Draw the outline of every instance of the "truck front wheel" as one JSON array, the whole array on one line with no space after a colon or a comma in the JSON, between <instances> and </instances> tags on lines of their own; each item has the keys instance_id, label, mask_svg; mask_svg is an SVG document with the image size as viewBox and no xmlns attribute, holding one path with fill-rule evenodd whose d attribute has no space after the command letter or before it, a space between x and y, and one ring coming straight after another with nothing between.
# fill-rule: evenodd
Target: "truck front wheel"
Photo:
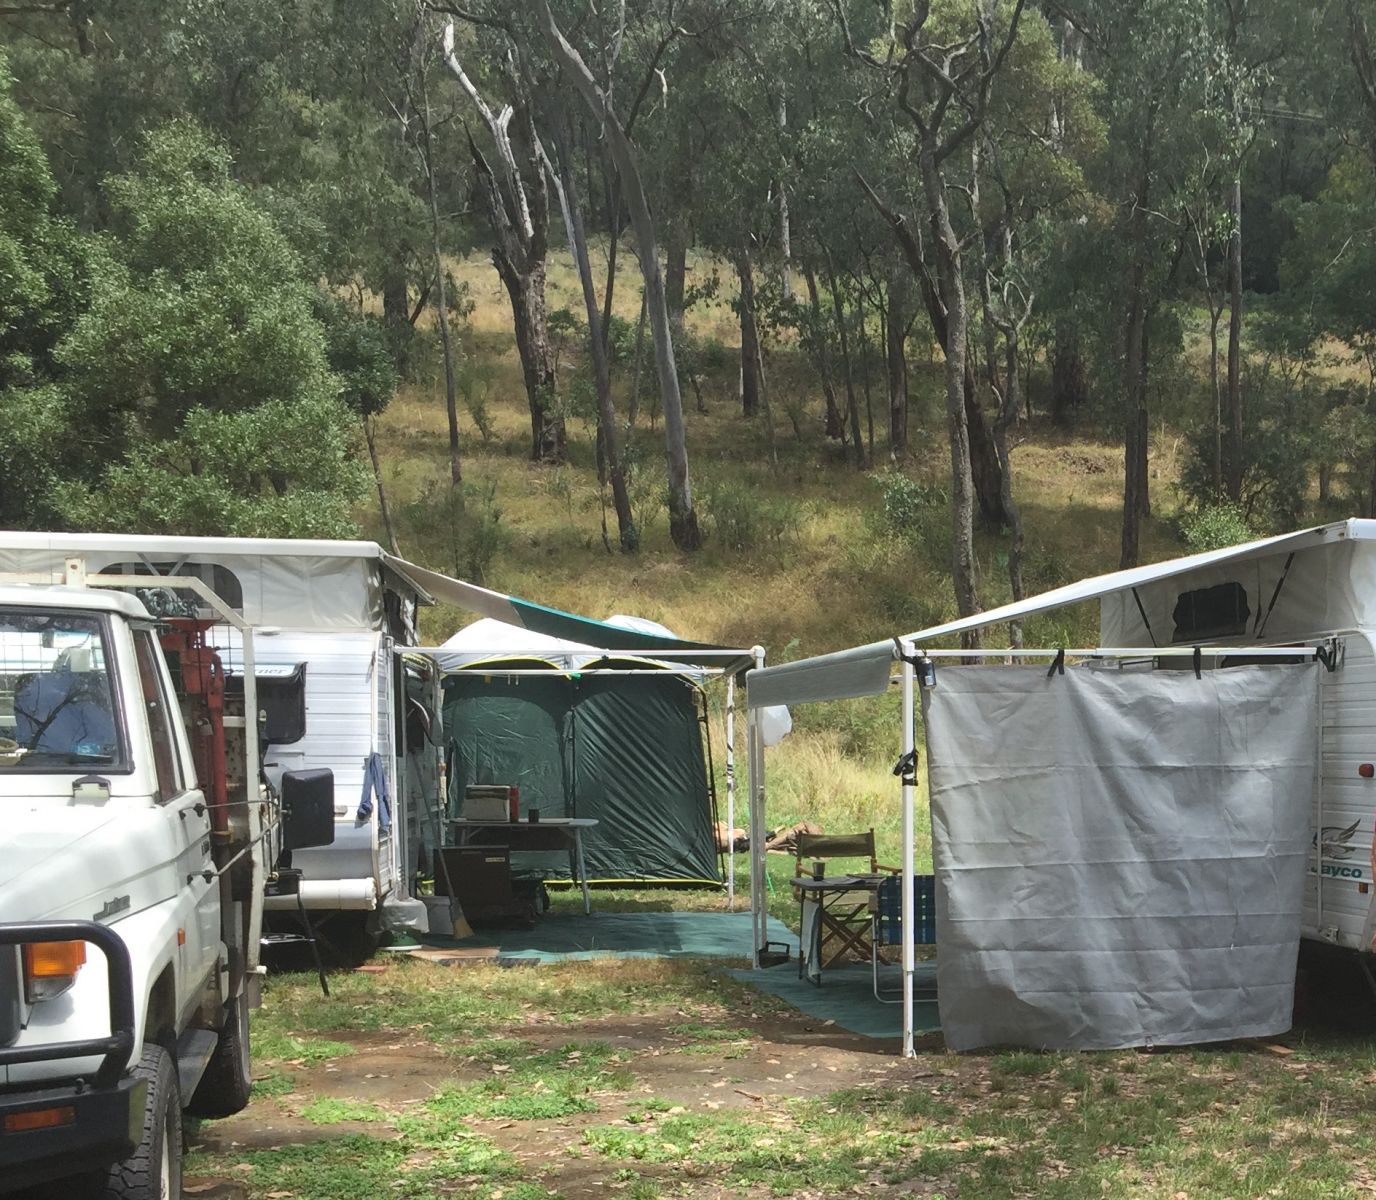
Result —
<instances>
[{"instance_id":1,"label":"truck front wheel","mask_svg":"<svg viewBox=\"0 0 1376 1200\"><path fill-rule=\"evenodd\" d=\"M148 1081L148 1086L141 1139L133 1154L111 1168L105 1182L104 1195L110 1200L182 1200L182 1148L181 1105L177 1074L171 1055L161 1046L147 1045L134 1074Z\"/></svg>"},{"instance_id":2,"label":"truck front wheel","mask_svg":"<svg viewBox=\"0 0 1376 1200\"><path fill-rule=\"evenodd\" d=\"M248 1014L248 1006L243 996L232 999L227 1008L225 1021L214 1052L188 1106L188 1111L194 1116L206 1118L223 1118L239 1112L248 1104L251 1092L251 1077Z\"/></svg>"}]
</instances>

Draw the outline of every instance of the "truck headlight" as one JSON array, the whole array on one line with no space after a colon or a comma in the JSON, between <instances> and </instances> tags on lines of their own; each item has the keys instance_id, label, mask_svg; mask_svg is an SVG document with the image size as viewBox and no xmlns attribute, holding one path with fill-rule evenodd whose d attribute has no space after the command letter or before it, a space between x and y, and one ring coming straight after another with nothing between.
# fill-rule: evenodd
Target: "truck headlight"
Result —
<instances>
[{"instance_id":1,"label":"truck headlight","mask_svg":"<svg viewBox=\"0 0 1376 1200\"><path fill-rule=\"evenodd\" d=\"M86 943L82 941L28 943L23 946L23 976L26 1000L31 1004L59 996L73 986L77 974L86 961Z\"/></svg>"}]
</instances>

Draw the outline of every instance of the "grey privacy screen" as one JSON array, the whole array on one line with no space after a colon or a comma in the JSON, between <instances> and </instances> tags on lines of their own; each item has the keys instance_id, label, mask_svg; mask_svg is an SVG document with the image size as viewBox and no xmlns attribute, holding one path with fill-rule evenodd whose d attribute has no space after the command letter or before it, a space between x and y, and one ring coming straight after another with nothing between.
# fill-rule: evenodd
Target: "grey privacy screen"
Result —
<instances>
[{"instance_id":1,"label":"grey privacy screen","mask_svg":"<svg viewBox=\"0 0 1376 1200\"><path fill-rule=\"evenodd\" d=\"M1049 677L1044 667L951 668L938 672L935 689L923 689L938 897L939 1003L945 1040L955 1051L995 1045L1090 1049L1201 1042L1278 1033L1290 1027L1317 753L1318 665L1310 663L1207 671L1074 668Z\"/></svg>"}]
</instances>

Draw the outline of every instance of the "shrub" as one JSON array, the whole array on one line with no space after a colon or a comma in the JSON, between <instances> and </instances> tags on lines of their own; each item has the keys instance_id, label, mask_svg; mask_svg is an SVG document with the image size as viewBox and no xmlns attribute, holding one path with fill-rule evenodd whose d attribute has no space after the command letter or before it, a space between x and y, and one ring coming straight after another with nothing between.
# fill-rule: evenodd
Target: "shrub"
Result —
<instances>
[{"instance_id":1,"label":"shrub","mask_svg":"<svg viewBox=\"0 0 1376 1200\"><path fill-rule=\"evenodd\" d=\"M612 314L607 325L606 334L609 361L612 366L627 364L633 361L634 357L637 328L637 322ZM648 329L646 335L647 339L649 335Z\"/></svg>"},{"instance_id":2,"label":"shrub","mask_svg":"<svg viewBox=\"0 0 1376 1200\"><path fill-rule=\"evenodd\" d=\"M488 403L494 370L491 364L471 356L462 356L455 365L455 382L465 408L478 431L483 443L489 443L495 435L495 427Z\"/></svg>"},{"instance_id":3,"label":"shrub","mask_svg":"<svg viewBox=\"0 0 1376 1200\"><path fill-rule=\"evenodd\" d=\"M935 508L945 509L949 499L943 489L915 480L900 472L890 470L877 477L882 493L882 524L887 532L906 540L911 536L911 531L925 522Z\"/></svg>"},{"instance_id":4,"label":"shrub","mask_svg":"<svg viewBox=\"0 0 1376 1200\"><path fill-rule=\"evenodd\" d=\"M803 517L802 506L789 496L766 497L738 483L712 481L702 489L702 502L714 537L723 548L738 551L750 551L778 547L790 541L796 534Z\"/></svg>"},{"instance_id":5,"label":"shrub","mask_svg":"<svg viewBox=\"0 0 1376 1200\"><path fill-rule=\"evenodd\" d=\"M483 485L467 483L457 486L441 478L427 486L416 500L402 507L398 516L413 543L427 545L439 539L456 575L479 584L484 583L494 561L509 540L509 533L496 499L496 483Z\"/></svg>"},{"instance_id":6,"label":"shrub","mask_svg":"<svg viewBox=\"0 0 1376 1200\"><path fill-rule=\"evenodd\" d=\"M1204 505L1186 513L1178 519L1179 530L1187 548L1193 553L1209 551L1252 540L1256 535L1241 507L1227 503Z\"/></svg>"},{"instance_id":7,"label":"shrub","mask_svg":"<svg viewBox=\"0 0 1376 1200\"><path fill-rule=\"evenodd\" d=\"M881 506L871 512L869 519L872 534L915 553L919 559L945 570L949 569L951 546L949 498L943 488L923 483L895 470L889 470L875 477L882 494Z\"/></svg>"}]
</instances>

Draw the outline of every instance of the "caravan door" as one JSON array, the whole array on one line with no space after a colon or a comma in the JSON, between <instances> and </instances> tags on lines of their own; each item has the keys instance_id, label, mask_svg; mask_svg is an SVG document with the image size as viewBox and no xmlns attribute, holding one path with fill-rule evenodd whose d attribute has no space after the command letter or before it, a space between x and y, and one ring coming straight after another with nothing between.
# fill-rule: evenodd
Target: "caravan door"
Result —
<instances>
[{"instance_id":1,"label":"caravan door","mask_svg":"<svg viewBox=\"0 0 1376 1200\"><path fill-rule=\"evenodd\" d=\"M1341 640L1336 670L1324 673L1321 682L1320 775L1315 793L1309 872L1303 915L1303 936L1352 949L1370 950L1373 931L1373 818L1376 813L1376 779L1361 775L1362 764L1376 764L1376 654L1366 634L1351 634Z\"/></svg>"}]
</instances>

